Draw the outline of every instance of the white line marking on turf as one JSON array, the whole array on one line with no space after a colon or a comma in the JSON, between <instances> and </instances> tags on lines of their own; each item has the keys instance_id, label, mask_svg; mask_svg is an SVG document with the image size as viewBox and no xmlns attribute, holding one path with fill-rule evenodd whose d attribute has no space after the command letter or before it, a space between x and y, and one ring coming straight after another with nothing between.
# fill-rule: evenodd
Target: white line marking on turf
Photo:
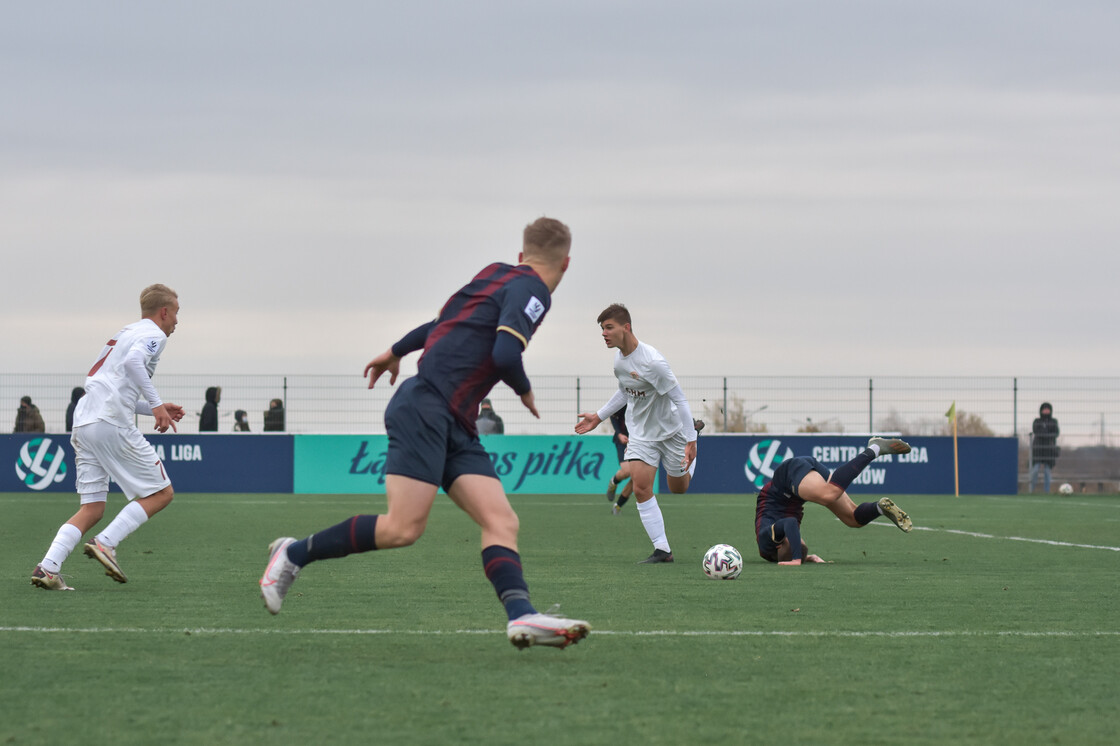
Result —
<instances>
[{"instance_id":1,"label":"white line marking on turf","mask_svg":"<svg viewBox=\"0 0 1120 746\"><path fill-rule=\"evenodd\" d=\"M1000 637L1048 638L1111 637L1120 636L1120 631L1113 630L1095 631L1048 630L1034 631L1025 630L951 631L791 631L769 630L592 630L593 635L631 636L636 637L796 637L829 638ZM385 635L423 636L442 635L491 635L504 634L505 630L485 629L431 630L355 629L293 629L289 630L258 628L171 628L103 627L72 628L58 627L2 626L0 632L17 633L133 634L138 633L210 635L337 635L352 636Z\"/></svg>"},{"instance_id":2,"label":"white line marking on turf","mask_svg":"<svg viewBox=\"0 0 1120 746\"><path fill-rule=\"evenodd\" d=\"M915 526L913 530L922 531L941 532L978 538L998 539L1067 547L1094 549L1100 549L1109 551L1120 552L1120 547L1112 546L1094 545L1012 536L998 536L989 534L959 530Z\"/></svg>"}]
</instances>

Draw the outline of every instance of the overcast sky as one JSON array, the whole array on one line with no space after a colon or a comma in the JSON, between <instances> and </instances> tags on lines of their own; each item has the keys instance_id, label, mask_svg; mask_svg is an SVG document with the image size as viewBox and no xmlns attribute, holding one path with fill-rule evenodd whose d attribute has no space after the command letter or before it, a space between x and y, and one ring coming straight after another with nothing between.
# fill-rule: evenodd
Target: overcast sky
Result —
<instances>
[{"instance_id":1,"label":"overcast sky","mask_svg":"<svg viewBox=\"0 0 1120 746\"><path fill-rule=\"evenodd\" d=\"M1 371L61 373L86 370L108 336L138 315L138 291L157 280L178 290L183 310L159 371L175 373L353 373L411 327L432 318L447 296L491 260L516 261L523 225L544 214L566 221L574 236L571 268L525 358L529 375L610 373L594 317L611 301L630 306L638 337L663 351L678 374L1118 375L1120 356L1116 333L1120 274L1120 4L1109 2L804 1L270 2L5 2L0 34L0 237L5 267L0 303Z\"/></svg>"}]
</instances>

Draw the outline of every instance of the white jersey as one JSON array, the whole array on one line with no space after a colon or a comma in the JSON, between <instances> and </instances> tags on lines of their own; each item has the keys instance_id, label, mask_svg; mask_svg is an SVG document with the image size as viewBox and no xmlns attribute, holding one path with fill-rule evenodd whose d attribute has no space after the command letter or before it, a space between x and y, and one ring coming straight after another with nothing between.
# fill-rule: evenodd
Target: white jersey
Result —
<instances>
[{"instance_id":1,"label":"white jersey","mask_svg":"<svg viewBox=\"0 0 1120 746\"><path fill-rule=\"evenodd\" d=\"M150 414L152 409L163 404L151 381L168 336L150 319L142 319L123 328L105 345L88 374L85 385L86 394L80 399L75 409L74 428L101 420L122 427L134 427L136 412Z\"/></svg>"},{"instance_id":2,"label":"white jersey","mask_svg":"<svg viewBox=\"0 0 1120 746\"><path fill-rule=\"evenodd\" d=\"M646 441L663 441L683 429L679 414L668 394L679 384L666 360L653 346L639 342L635 350L628 356L622 355L621 350L617 350L614 365L614 371L619 383L620 390L627 398L626 424L631 438Z\"/></svg>"}]
</instances>

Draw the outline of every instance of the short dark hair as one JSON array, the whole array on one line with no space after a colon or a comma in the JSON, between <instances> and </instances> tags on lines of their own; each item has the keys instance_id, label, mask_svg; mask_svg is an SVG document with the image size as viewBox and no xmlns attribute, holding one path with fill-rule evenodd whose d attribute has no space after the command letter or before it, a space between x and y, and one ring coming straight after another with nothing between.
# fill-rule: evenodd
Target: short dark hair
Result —
<instances>
[{"instance_id":1,"label":"short dark hair","mask_svg":"<svg viewBox=\"0 0 1120 746\"><path fill-rule=\"evenodd\" d=\"M558 220L545 217L541 217L525 227L523 234L523 251L526 256L533 256L556 262L561 261L568 256L572 242L570 230L565 224Z\"/></svg>"},{"instance_id":2,"label":"short dark hair","mask_svg":"<svg viewBox=\"0 0 1120 746\"><path fill-rule=\"evenodd\" d=\"M622 303L613 303L600 313L597 319L597 323L601 325L608 320L613 320L623 325L628 324L632 324L630 312Z\"/></svg>"}]
</instances>

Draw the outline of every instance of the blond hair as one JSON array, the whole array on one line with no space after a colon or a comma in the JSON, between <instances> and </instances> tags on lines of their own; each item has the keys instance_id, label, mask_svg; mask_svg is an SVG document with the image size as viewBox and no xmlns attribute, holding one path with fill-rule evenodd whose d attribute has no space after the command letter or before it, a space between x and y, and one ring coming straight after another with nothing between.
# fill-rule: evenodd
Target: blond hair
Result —
<instances>
[{"instance_id":1,"label":"blond hair","mask_svg":"<svg viewBox=\"0 0 1120 746\"><path fill-rule=\"evenodd\" d=\"M156 283L147 287L140 294L141 317L147 318L158 312L161 308L169 306L178 298L177 293L165 285Z\"/></svg>"},{"instance_id":2,"label":"blond hair","mask_svg":"<svg viewBox=\"0 0 1120 746\"><path fill-rule=\"evenodd\" d=\"M571 234L569 229L564 223L551 218L541 217L525 227L523 237L523 254L526 259L539 259L550 262L561 262L568 256L571 245Z\"/></svg>"}]
</instances>

